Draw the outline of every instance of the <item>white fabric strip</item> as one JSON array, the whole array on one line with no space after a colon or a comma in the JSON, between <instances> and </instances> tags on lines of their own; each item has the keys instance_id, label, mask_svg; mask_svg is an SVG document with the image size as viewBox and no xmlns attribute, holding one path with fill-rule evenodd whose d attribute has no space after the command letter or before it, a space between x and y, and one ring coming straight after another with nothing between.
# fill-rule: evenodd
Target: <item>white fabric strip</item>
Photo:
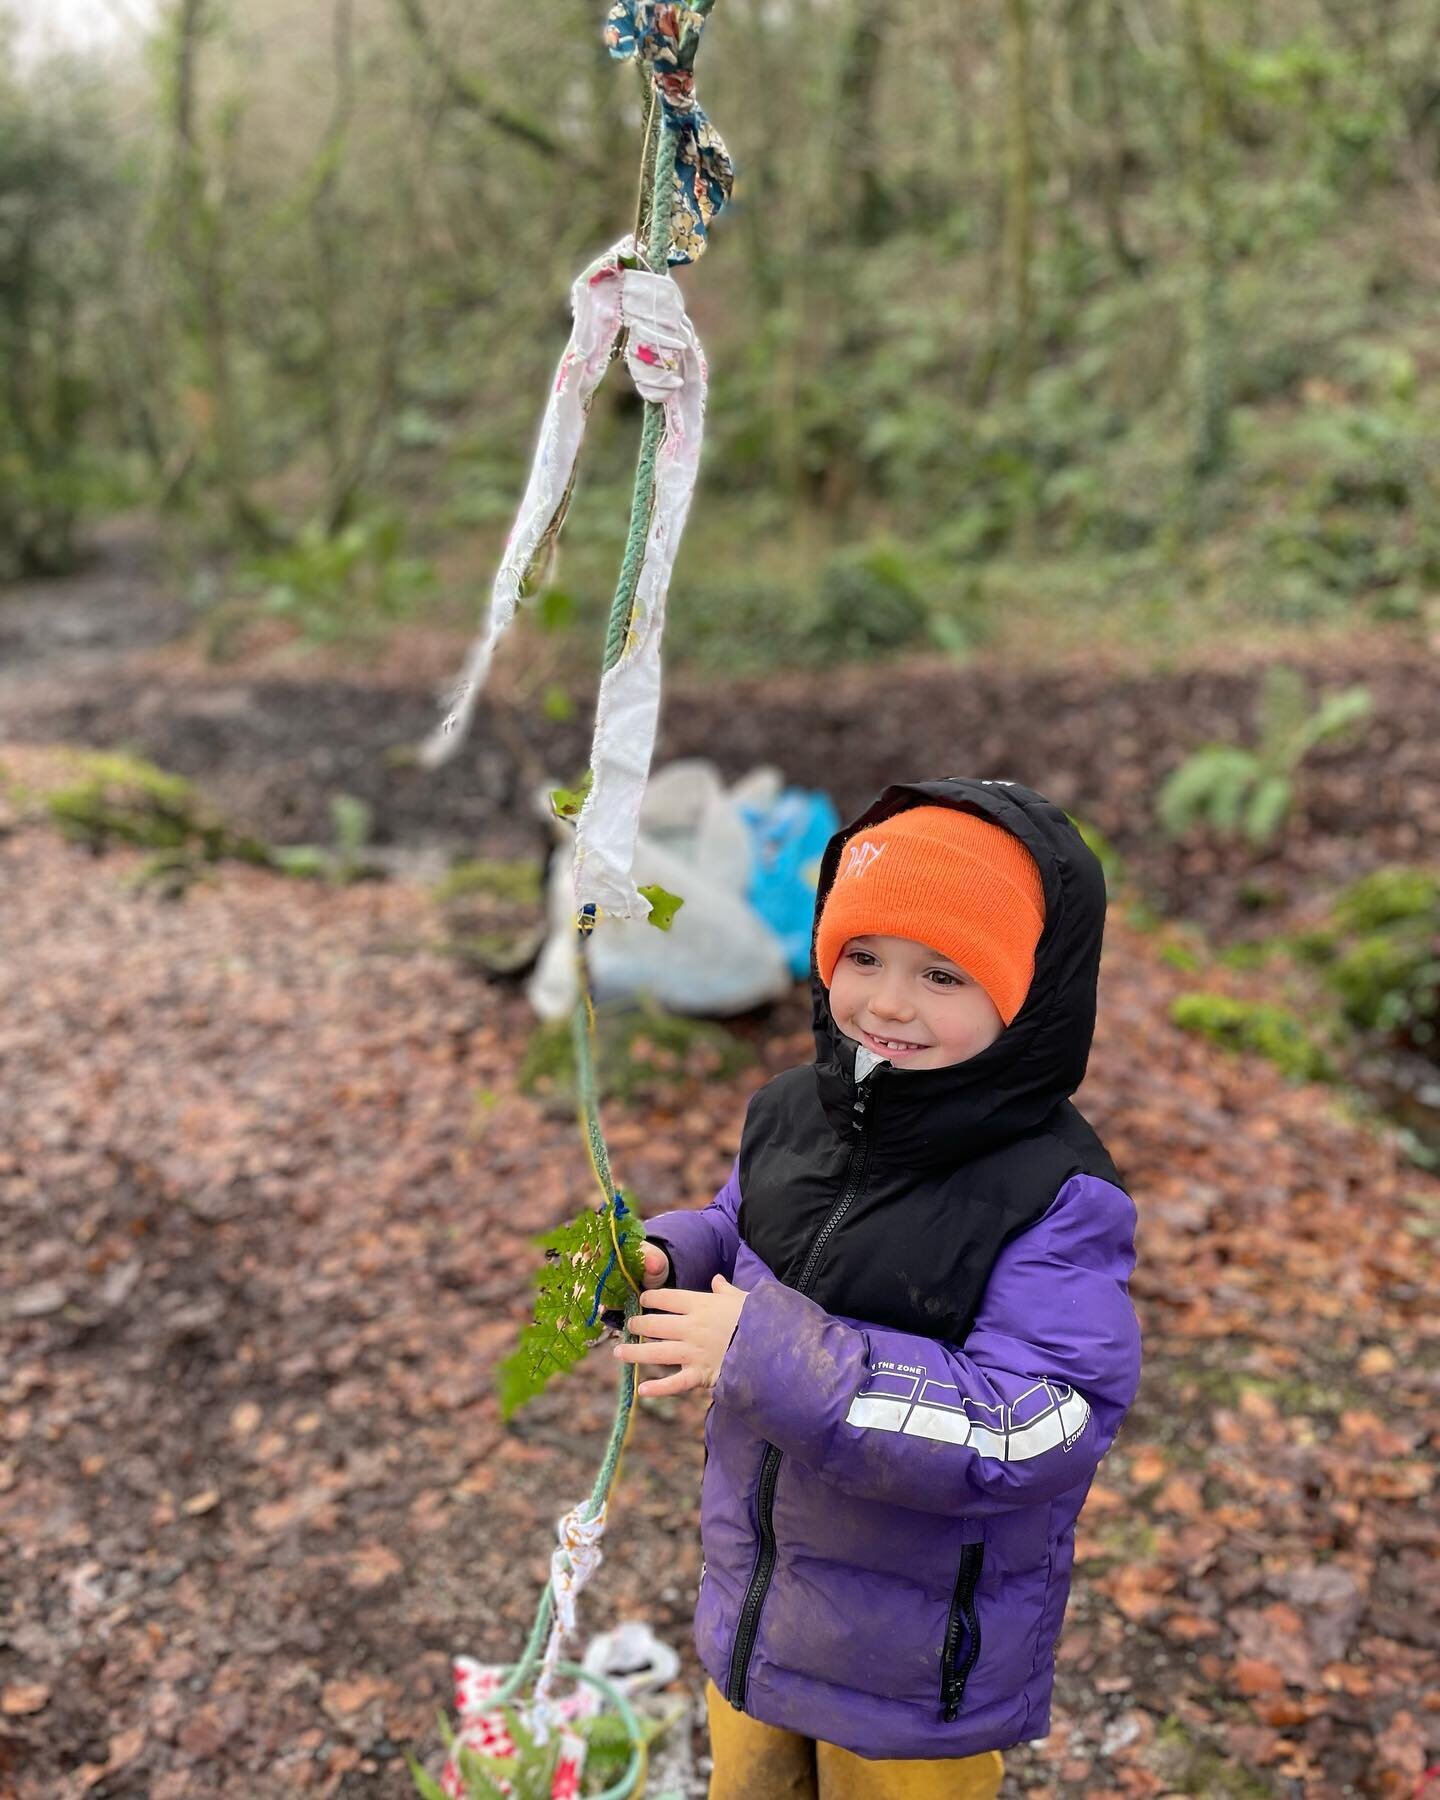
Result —
<instances>
[{"instance_id":1,"label":"white fabric strip","mask_svg":"<svg viewBox=\"0 0 1440 1800\"><path fill-rule=\"evenodd\" d=\"M488 617L468 651L451 712L422 744L417 755L424 766L435 769L452 758L463 744L481 687L487 677L496 645L515 617L525 574L560 509L571 480L583 438L591 399L612 359L621 325L620 257L634 253L634 238L628 235L584 269L571 288L572 330L551 388L524 494L493 586Z\"/></svg>"},{"instance_id":2,"label":"white fabric strip","mask_svg":"<svg viewBox=\"0 0 1440 1800\"><path fill-rule=\"evenodd\" d=\"M703 351L673 277L620 268L620 257L634 252L628 236L586 270L571 289L575 325L551 394L524 499L493 589L490 616L468 656L452 713L419 749L424 766L436 768L455 753L463 739L497 642L516 614L525 572L556 518L573 475L591 398L625 329L627 368L643 398L664 407L663 435L657 455L655 493L628 634L621 657L601 679L591 760L592 786L576 825L575 888L577 909L592 904L615 917L643 918L652 910L634 883L633 866L641 803L653 753L660 697L660 648L668 586L698 474L708 377Z\"/></svg>"},{"instance_id":3,"label":"white fabric strip","mask_svg":"<svg viewBox=\"0 0 1440 1800\"><path fill-rule=\"evenodd\" d=\"M673 278L627 270L622 310L631 335L627 361L635 375L636 350L653 349L678 384L655 390L665 410L663 438L657 455L655 500L635 595L630 632L619 661L601 678L591 762L594 783L577 822L575 883L577 907L592 903L614 917L644 918L651 907L633 883L633 865L640 809L656 736L661 681L660 650L667 590L698 473L708 374L702 350Z\"/></svg>"}]
</instances>

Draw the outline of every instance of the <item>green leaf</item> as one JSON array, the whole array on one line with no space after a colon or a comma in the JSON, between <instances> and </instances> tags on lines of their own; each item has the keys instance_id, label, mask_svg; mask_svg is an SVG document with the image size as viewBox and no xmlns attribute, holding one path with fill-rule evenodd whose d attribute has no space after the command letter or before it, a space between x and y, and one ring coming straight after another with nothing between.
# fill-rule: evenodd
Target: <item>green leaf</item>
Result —
<instances>
[{"instance_id":1,"label":"green leaf","mask_svg":"<svg viewBox=\"0 0 1440 1800\"><path fill-rule=\"evenodd\" d=\"M494 1758L483 1755L467 1746L457 1749L456 1765L465 1782L471 1800L505 1800L504 1791L499 1784L500 1778L512 1779L518 1772L515 1760ZM527 1786L521 1789L522 1793L540 1793L538 1788L532 1789Z\"/></svg>"},{"instance_id":2,"label":"green leaf","mask_svg":"<svg viewBox=\"0 0 1440 1800\"><path fill-rule=\"evenodd\" d=\"M424 1800L448 1800L444 1791L417 1761L409 1751L403 1751L404 1757L417 1790Z\"/></svg>"},{"instance_id":3,"label":"green leaf","mask_svg":"<svg viewBox=\"0 0 1440 1800\"><path fill-rule=\"evenodd\" d=\"M1255 779L1260 767L1253 753L1231 745L1213 744L1202 746L1173 771L1162 786L1157 799L1157 812L1166 835L1178 838L1201 818L1223 829L1225 819L1236 819L1246 786Z\"/></svg>"},{"instance_id":4,"label":"green leaf","mask_svg":"<svg viewBox=\"0 0 1440 1800\"><path fill-rule=\"evenodd\" d=\"M504 1420L543 1391L551 1379L579 1362L604 1328L598 1315L589 1323L599 1289L600 1307L623 1306L629 1287L619 1269L610 1267L614 1246L610 1232L611 1205L590 1210L538 1239L546 1258L537 1274L534 1318L522 1331L516 1350L498 1366L496 1384ZM638 1287L642 1281L643 1225L632 1209L616 1225L624 1261Z\"/></svg>"},{"instance_id":5,"label":"green leaf","mask_svg":"<svg viewBox=\"0 0 1440 1800\"><path fill-rule=\"evenodd\" d=\"M1245 828L1250 841L1258 846L1267 843L1283 821L1291 806L1292 788L1290 780L1285 775L1270 775L1260 781L1252 794L1246 811Z\"/></svg>"},{"instance_id":6,"label":"green leaf","mask_svg":"<svg viewBox=\"0 0 1440 1800\"><path fill-rule=\"evenodd\" d=\"M552 808L556 816L564 821L578 816L593 786L593 771L587 769L580 783L573 789L558 788L551 791L550 798Z\"/></svg>"},{"instance_id":7,"label":"green leaf","mask_svg":"<svg viewBox=\"0 0 1440 1800\"><path fill-rule=\"evenodd\" d=\"M682 897L675 895L657 883L639 886L638 891L652 906L647 922L664 932L669 930L678 911L685 903Z\"/></svg>"},{"instance_id":8,"label":"green leaf","mask_svg":"<svg viewBox=\"0 0 1440 1800\"><path fill-rule=\"evenodd\" d=\"M1362 686L1356 686L1327 697L1322 701L1313 724L1313 741L1317 742L1335 738L1368 718L1374 709L1370 692Z\"/></svg>"},{"instance_id":9,"label":"green leaf","mask_svg":"<svg viewBox=\"0 0 1440 1800\"><path fill-rule=\"evenodd\" d=\"M1259 766L1247 753L1238 752L1235 759L1215 766L1214 781L1208 800L1208 816L1213 827L1224 836L1232 836L1238 827L1247 792L1259 775Z\"/></svg>"}]
</instances>

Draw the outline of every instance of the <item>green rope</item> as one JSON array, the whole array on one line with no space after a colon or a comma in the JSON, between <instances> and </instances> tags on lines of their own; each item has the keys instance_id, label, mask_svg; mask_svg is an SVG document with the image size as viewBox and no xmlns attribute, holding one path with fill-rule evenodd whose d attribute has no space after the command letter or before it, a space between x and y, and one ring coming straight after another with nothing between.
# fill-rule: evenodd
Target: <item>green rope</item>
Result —
<instances>
[{"instance_id":1,"label":"green rope","mask_svg":"<svg viewBox=\"0 0 1440 1800\"><path fill-rule=\"evenodd\" d=\"M584 933L578 933L576 955L581 990L572 1019L581 1110L597 1177L607 1186L607 1203L613 1204L613 1180L599 1116L593 1052L593 1005ZM622 1722L630 1742L630 1757L623 1774L596 1800L633 1800L641 1792L646 1764L645 1739L638 1719L623 1693L612 1683L571 1663L559 1662L555 1671L568 1679L584 1681L599 1691ZM621 1368L615 1412L605 1453L584 1509L584 1519L593 1521L606 1503L617 1472L635 1402L638 1370L628 1362ZM528 1685L542 1657L550 1631L554 1607L553 1584L547 1580L522 1654L488 1705L498 1707L509 1703ZM627 1325L639 1305L633 1292L626 1295L624 1310Z\"/></svg>"},{"instance_id":2,"label":"green rope","mask_svg":"<svg viewBox=\"0 0 1440 1800\"><path fill-rule=\"evenodd\" d=\"M635 594L655 502L656 467L664 430L664 406L646 401L627 540L607 628L601 673L613 668L623 654L633 618ZM614 1205L615 1191L611 1165L600 1119L594 1061L594 1010L586 943L594 918L585 918L577 934L578 997L571 1021L580 1111L590 1157L607 1205ZM655 105L642 156L642 193L650 174L647 261L652 270L666 268L679 134L665 123L663 109ZM597 1688L623 1723L632 1747L626 1771L598 1800L635 1800L642 1784L646 1761L644 1733L626 1698L615 1685L570 1663L560 1662L556 1672ZM606 1450L585 1507L584 1518L593 1522L606 1502L617 1471L635 1403L638 1369L627 1362L621 1369L615 1413ZM511 1702L528 1682L542 1657L555 1610L553 1585L547 1580L525 1648L491 1702L495 1707ZM626 1326L638 1308L638 1296L628 1291L623 1307ZM708 13L714 0L700 0L697 10Z\"/></svg>"}]
</instances>

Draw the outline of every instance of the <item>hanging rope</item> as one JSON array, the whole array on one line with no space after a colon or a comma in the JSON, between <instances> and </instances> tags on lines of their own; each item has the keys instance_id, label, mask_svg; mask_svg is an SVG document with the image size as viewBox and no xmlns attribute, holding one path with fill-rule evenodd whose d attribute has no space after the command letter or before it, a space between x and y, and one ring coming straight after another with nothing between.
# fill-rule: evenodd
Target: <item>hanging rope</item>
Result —
<instances>
[{"instance_id":1,"label":"hanging rope","mask_svg":"<svg viewBox=\"0 0 1440 1800\"><path fill-rule=\"evenodd\" d=\"M450 712L420 750L421 761L433 768L452 758L462 743L497 645L522 602L536 592L568 509L589 410L599 383L620 350L645 405L630 519L605 637L587 796L576 821L575 859L577 1001L572 1018L579 1120L613 1250L596 1289L593 1323L612 1264L625 1276L624 1325L639 1308L640 1291L624 1262L618 1226L627 1209L614 1180L599 1113L595 1065L595 1021L587 943L601 916L644 917L651 904L634 886L632 860L658 716L661 636L666 595L698 468L707 376L703 352L667 266L695 261L704 251L710 223L730 194L734 174L724 144L695 98L693 68L699 35L715 0L687 5L615 0L603 32L612 57L638 62L650 77L652 95L641 162L641 212L636 229L589 266L571 287L573 328L550 394L528 483L493 586L489 614L466 658ZM531 1693L525 1712L541 1738L556 1721L551 1686L561 1676L598 1690L626 1728L632 1750L625 1772L599 1800L632 1800L643 1788L647 1762L644 1733L623 1692L606 1680L560 1659L565 1637L575 1631L577 1597L601 1562L607 1505L634 1417L636 1367L623 1363L609 1440L589 1496L560 1519L550 1573L522 1654L484 1704L496 1709Z\"/></svg>"}]
</instances>

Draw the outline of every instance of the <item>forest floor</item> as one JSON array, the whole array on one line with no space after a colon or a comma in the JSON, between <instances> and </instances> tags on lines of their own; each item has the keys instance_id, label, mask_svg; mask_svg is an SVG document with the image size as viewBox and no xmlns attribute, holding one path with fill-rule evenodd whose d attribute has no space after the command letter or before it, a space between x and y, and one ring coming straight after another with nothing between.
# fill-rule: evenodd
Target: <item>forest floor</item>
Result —
<instances>
[{"instance_id":1,"label":"forest floor","mask_svg":"<svg viewBox=\"0 0 1440 1800\"><path fill-rule=\"evenodd\" d=\"M539 855L530 786L583 764L586 721L541 726L497 691L459 764L425 777L404 754L430 725L457 646L414 642L377 674L330 664L205 667L134 545L74 582L0 598L0 769L43 786L57 745L129 745L197 782L232 819L280 842L325 839L335 791L366 799L393 876L336 888L226 862L177 901L132 883L142 852L89 853L17 801L0 802L0 1184L6 1267L0 1298L0 1524L8 1549L0 1654L0 1793L28 1800L409 1794L400 1745L434 1758L451 1654L514 1656L547 1570L553 1518L588 1488L613 1408L613 1363L597 1356L502 1429L491 1391L492 1370L527 1312L534 1234L575 1213L588 1187L573 1120L515 1079L533 1021L520 992L457 962L424 873L453 854ZM1440 1765L1440 1526L1432 1501L1440 1436L1439 1181L1407 1161L1397 1134L1336 1088L1300 1083L1174 1028L1169 1003L1192 983L1131 905L1112 909L1093 1070L1079 1096L1137 1198L1144 1384L1082 1515L1050 1737L1007 1753L1007 1793L1046 1797L1419 1795ZM1312 659L1318 683L1365 680L1378 704L1362 742L1318 753L1302 787L1303 815L1262 858L1163 846L1148 819L1156 782L1196 742L1244 733L1259 675L1217 657L1156 674L1081 663L1045 673L924 663L732 684L672 680L660 757L710 754L730 776L766 759L852 810L897 776L966 770L1033 781L1112 838L1138 895L1229 936L1305 916L1323 890L1437 841L1440 759L1433 672L1407 643L1369 637ZM586 1619L643 1616L680 1651L689 1694L702 1404L642 1402ZM729 1169L749 1091L809 1048L800 993L740 1028L756 1060L734 1078L682 1064L607 1114L617 1172L648 1213L708 1199ZM1264 969L1227 975L1236 992L1264 993Z\"/></svg>"}]
</instances>

